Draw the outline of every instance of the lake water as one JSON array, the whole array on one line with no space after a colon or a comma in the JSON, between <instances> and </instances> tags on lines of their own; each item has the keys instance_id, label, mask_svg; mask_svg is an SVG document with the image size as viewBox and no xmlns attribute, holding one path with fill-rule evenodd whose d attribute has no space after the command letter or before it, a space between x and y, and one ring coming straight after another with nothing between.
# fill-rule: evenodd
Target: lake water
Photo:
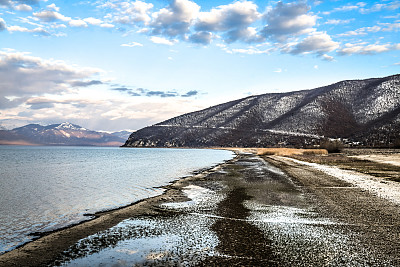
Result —
<instances>
[{"instance_id":1,"label":"lake water","mask_svg":"<svg viewBox=\"0 0 400 267\"><path fill-rule=\"evenodd\" d=\"M87 219L84 214L121 207L145 198L161 194L164 189L157 188L182 177L190 175L193 171L213 166L233 157L233 153L229 151L197 149L127 148L71 147L36 147L14 146L0 146L0 254L10 250L33 239L30 233L50 231L62 227Z\"/></svg>"}]
</instances>

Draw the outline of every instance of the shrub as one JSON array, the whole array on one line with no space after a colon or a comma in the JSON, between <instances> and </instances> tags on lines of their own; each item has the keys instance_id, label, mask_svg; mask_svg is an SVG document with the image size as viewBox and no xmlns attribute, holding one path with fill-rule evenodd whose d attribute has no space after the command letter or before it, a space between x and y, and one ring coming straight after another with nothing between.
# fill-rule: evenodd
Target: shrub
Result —
<instances>
[{"instance_id":1,"label":"shrub","mask_svg":"<svg viewBox=\"0 0 400 267\"><path fill-rule=\"evenodd\" d=\"M338 140L322 140L320 144L320 148L326 149L328 152L329 153L339 153L342 151L343 147L344 146L342 142Z\"/></svg>"}]
</instances>

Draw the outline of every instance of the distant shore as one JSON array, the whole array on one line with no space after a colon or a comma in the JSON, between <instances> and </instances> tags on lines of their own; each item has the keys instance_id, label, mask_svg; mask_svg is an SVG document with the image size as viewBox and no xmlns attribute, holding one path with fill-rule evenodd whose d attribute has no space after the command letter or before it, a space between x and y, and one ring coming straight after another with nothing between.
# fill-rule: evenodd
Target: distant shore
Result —
<instances>
[{"instance_id":1,"label":"distant shore","mask_svg":"<svg viewBox=\"0 0 400 267\"><path fill-rule=\"evenodd\" d=\"M234 264L250 265L255 264L281 266L289 265L298 266L304 264L319 265L331 256L330 263L371 263L400 264L400 260L392 257L392 251L400 251L395 230L400 226L400 206L395 202L378 196L372 191L366 190L301 162L316 162L346 166L341 156L295 155L294 159L273 155L257 156L255 149L232 149L237 155L234 159L186 178L181 179L167 186L164 194L136 202L129 206L106 212L95 214L96 218L64 229L49 233L38 239L0 256L0 266L29 266L56 265L74 258L70 255L64 253L80 240L97 233L104 232L124 221L139 218L162 218L166 216L203 214L209 216L213 222L210 231L215 233L219 240L215 247L209 249L215 252L204 251L193 259L197 265L204 266L210 264L226 266ZM206 208L196 207L195 211L164 208L166 203L186 203L191 201L187 193L191 185L216 192L218 198L206 200L216 208ZM186 259L185 256L168 257L161 253L156 257L147 257L143 263L157 265L176 263ZM321 227L327 236L317 242L324 242L325 246L312 247L313 233ZM348 160L347 168L364 168L361 160ZM286 212L291 210L303 214L304 220ZM307 240L298 230L309 232L311 240ZM372 163L379 169L383 163ZM389 168L386 173L391 173L394 169ZM341 235L344 241L336 240ZM394 193L394 199L400 198ZM343 255L343 248L348 250ZM90 255L83 253L83 258ZM179 226L173 225L167 228Z\"/></svg>"}]
</instances>

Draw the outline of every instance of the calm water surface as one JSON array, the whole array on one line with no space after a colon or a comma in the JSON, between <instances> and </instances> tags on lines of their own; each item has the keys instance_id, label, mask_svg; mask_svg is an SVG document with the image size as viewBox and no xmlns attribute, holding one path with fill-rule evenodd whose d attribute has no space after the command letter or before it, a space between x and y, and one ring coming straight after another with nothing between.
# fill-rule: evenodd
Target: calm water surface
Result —
<instances>
[{"instance_id":1,"label":"calm water surface","mask_svg":"<svg viewBox=\"0 0 400 267\"><path fill-rule=\"evenodd\" d=\"M77 147L44 147L0 146L0 254L33 239L30 233L47 231L52 230L87 219L83 214L105 210L127 205L138 200L163 193L162 189L157 188L181 177L189 175L196 170L209 167L232 158L234 153L228 151L193 149L162 149Z\"/></svg>"}]
</instances>

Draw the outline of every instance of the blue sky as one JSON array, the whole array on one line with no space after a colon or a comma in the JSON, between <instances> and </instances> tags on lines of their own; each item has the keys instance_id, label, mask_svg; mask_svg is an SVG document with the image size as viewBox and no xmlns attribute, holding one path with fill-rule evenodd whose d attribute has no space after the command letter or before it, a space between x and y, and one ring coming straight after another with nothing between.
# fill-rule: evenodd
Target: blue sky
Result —
<instances>
[{"instance_id":1,"label":"blue sky","mask_svg":"<svg viewBox=\"0 0 400 267\"><path fill-rule=\"evenodd\" d=\"M113 131L126 129L133 130L185 113L254 94L285 92L313 88L348 79L360 79L392 75L400 73L400 1L343 1L339 0L287 1L199 1L180 0L170 1L121 1L111 0L89 1L27 0L0 0L0 126L11 128L31 123L47 124L68 121L90 129Z\"/></svg>"}]
</instances>

